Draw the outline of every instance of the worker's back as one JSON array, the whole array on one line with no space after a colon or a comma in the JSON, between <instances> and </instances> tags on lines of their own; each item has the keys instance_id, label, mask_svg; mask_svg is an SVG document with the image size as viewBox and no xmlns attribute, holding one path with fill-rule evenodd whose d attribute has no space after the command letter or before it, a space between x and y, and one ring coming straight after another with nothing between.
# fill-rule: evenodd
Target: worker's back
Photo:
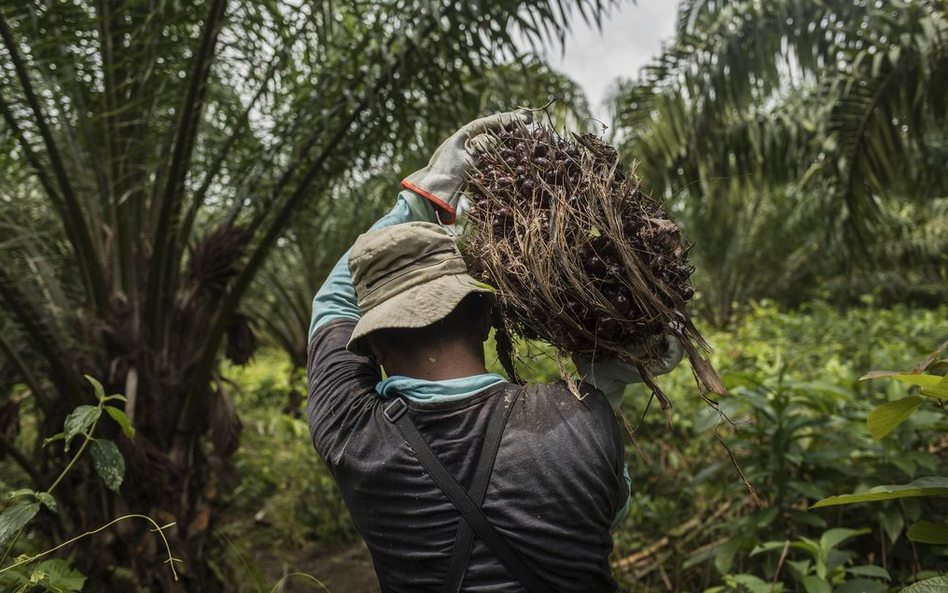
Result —
<instances>
[{"instance_id":1,"label":"worker's back","mask_svg":"<svg viewBox=\"0 0 948 593\"><path fill-rule=\"evenodd\" d=\"M555 591L615 591L616 585L607 562L613 545L608 527L629 496L623 476L623 443L617 422L605 397L591 389L581 401L561 383L525 387L515 401L502 436L482 508L488 519L533 571ZM371 551L383 592L442 591L458 529L460 513L427 473L395 426L384 417L384 401L374 390L380 378L378 368L367 359L345 351L354 322L344 320L331 323L314 332L310 346L308 416L314 445L336 479L356 526ZM465 489L471 487L488 423L495 406L508 404L514 399L505 385L498 385L466 398L433 402L409 402L407 414L444 465ZM524 591L490 549L476 537L461 591L493 592Z\"/></svg>"}]
</instances>

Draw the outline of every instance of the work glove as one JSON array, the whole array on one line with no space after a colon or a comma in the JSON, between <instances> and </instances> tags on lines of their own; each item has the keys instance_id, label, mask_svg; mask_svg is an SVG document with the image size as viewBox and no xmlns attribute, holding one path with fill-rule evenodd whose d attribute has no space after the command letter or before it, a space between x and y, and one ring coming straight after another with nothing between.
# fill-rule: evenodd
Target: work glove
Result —
<instances>
[{"instance_id":1,"label":"work glove","mask_svg":"<svg viewBox=\"0 0 948 593\"><path fill-rule=\"evenodd\" d=\"M412 191L404 191L399 195L404 199L409 210L409 221L426 222L437 224L439 220L437 212L437 208L431 201Z\"/></svg>"},{"instance_id":2,"label":"work glove","mask_svg":"<svg viewBox=\"0 0 948 593\"><path fill-rule=\"evenodd\" d=\"M526 109L496 114L475 120L465 125L439 146L432 156L427 166L411 174L402 181L402 187L412 191L428 199L438 207L441 220L446 224L453 224L459 212L460 190L464 183L467 175L474 163L474 156L488 146L489 140L485 132L500 130L504 125L519 124L528 124L532 122L532 112Z\"/></svg>"},{"instance_id":3,"label":"work glove","mask_svg":"<svg viewBox=\"0 0 948 593\"><path fill-rule=\"evenodd\" d=\"M604 393L614 409L618 409L626 386L630 384L642 382L642 378L638 370L635 366L616 357L600 360L594 362L578 356L573 358L579 374L583 381L595 387ZM676 337L670 335L666 337L666 348L660 360L649 369L654 376L668 373L676 367L682 359L684 354L684 349L681 343ZM634 357L642 359L645 355L645 351L641 346L626 349Z\"/></svg>"}]
</instances>

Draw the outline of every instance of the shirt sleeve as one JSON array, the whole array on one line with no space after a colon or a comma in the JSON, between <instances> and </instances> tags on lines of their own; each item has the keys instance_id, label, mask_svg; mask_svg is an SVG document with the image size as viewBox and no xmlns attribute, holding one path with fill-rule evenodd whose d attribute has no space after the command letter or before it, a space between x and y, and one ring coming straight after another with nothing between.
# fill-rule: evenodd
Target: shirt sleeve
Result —
<instances>
[{"instance_id":1,"label":"shirt sleeve","mask_svg":"<svg viewBox=\"0 0 948 593\"><path fill-rule=\"evenodd\" d=\"M343 319L358 320L361 316L353 286L348 264L351 249L346 251L332 269L326 280L313 299L313 308L309 336L312 337L316 329L334 320ZM415 221L437 222L437 214L429 201L406 189L400 193L393 209L386 215L370 227L369 231L376 230L392 225Z\"/></svg>"},{"instance_id":2,"label":"shirt sleeve","mask_svg":"<svg viewBox=\"0 0 948 593\"><path fill-rule=\"evenodd\" d=\"M334 475L345 448L344 437L363 421L362 415L371 411L372 404L378 397L374 387L381 378L380 369L371 359L348 352L346 347L355 325L355 321L339 318L327 322L316 330L310 340L308 352L307 375L308 379L307 420L314 447Z\"/></svg>"},{"instance_id":3,"label":"shirt sleeve","mask_svg":"<svg viewBox=\"0 0 948 593\"><path fill-rule=\"evenodd\" d=\"M620 430L615 436L615 445L617 456L617 476L619 472L621 466L621 476L619 481L621 486L616 507L616 511L610 527L610 531L617 529L628 514L631 506L631 478L628 465L625 461L625 444ZM626 383L619 381L612 385L614 390L611 395L605 392L596 385L588 380L588 373L584 381L585 385L581 389L593 388L603 392L614 414L618 411Z\"/></svg>"},{"instance_id":4,"label":"shirt sleeve","mask_svg":"<svg viewBox=\"0 0 948 593\"><path fill-rule=\"evenodd\" d=\"M307 414L309 428L315 448L332 472L340 460L344 445L340 445L338 436L348 434L353 426L357 426L361 418L378 396L374 387L382 379L379 367L368 358L351 353L346 348L355 324L361 318L348 265L349 250L337 263L313 299L313 312L310 329L307 367L308 383ZM408 190L401 192L393 209L368 230L374 230L397 224L414 221L437 222L437 214L429 201Z\"/></svg>"},{"instance_id":5,"label":"shirt sleeve","mask_svg":"<svg viewBox=\"0 0 948 593\"><path fill-rule=\"evenodd\" d=\"M610 527L610 531L616 530L629 513L631 504L631 477L628 468L628 464L623 464L623 480L626 486L626 491L628 494L623 497L624 501L623 505L614 518Z\"/></svg>"}]
</instances>

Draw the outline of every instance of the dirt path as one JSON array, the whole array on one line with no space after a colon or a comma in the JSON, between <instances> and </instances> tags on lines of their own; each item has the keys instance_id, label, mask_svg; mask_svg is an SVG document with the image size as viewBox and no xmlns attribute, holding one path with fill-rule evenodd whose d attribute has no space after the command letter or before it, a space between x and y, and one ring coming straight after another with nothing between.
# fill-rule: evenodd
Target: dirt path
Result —
<instances>
[{"instance_id":1,"label":"dirt path","mask_svg":"<svg viewBox=\"0 0 948 593\"><path fill-rule=\"evenodd\" d=\"M275 583L281 578L289 573L300 572L311 575L319 580L330 593L379 593L379 588L370 556L365 544L361 543L346 547L329 550L309 549L288 550L277 551L270 549L260 549L255 552L256 560L260 568L266 574L268 582ZM287 580L283 588L278 590L284 593L310 593L323 590L309 579L294 577Z\"/></svg>"}]
</instances>

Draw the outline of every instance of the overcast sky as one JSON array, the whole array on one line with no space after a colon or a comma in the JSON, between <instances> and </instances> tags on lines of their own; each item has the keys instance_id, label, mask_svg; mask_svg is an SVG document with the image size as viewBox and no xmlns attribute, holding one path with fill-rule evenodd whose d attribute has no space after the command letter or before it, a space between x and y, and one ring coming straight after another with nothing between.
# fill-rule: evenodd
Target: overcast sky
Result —
<instances>
[{"instance_id":1,"label":"overcast sky","mask_svg":"<svg viewBox=\"0 0 948 593\"><path fill-rule=\"evenodd\" d=\"M608 87L619 77L635 77L639 69L660 51L662 42L670 40L673 35L678 2L674 0L639 0L635 5L629 0L622 0L604 21L601 33L593 27L587 27L578 14L574 14L572 32L566 39L565 52L561 55L558 49L547 51L546 57L551 65L570 76L582 86L586 93L594 116L608 124L605 120L608 110L601 105Z\"/></svg>"}]
</instances>

